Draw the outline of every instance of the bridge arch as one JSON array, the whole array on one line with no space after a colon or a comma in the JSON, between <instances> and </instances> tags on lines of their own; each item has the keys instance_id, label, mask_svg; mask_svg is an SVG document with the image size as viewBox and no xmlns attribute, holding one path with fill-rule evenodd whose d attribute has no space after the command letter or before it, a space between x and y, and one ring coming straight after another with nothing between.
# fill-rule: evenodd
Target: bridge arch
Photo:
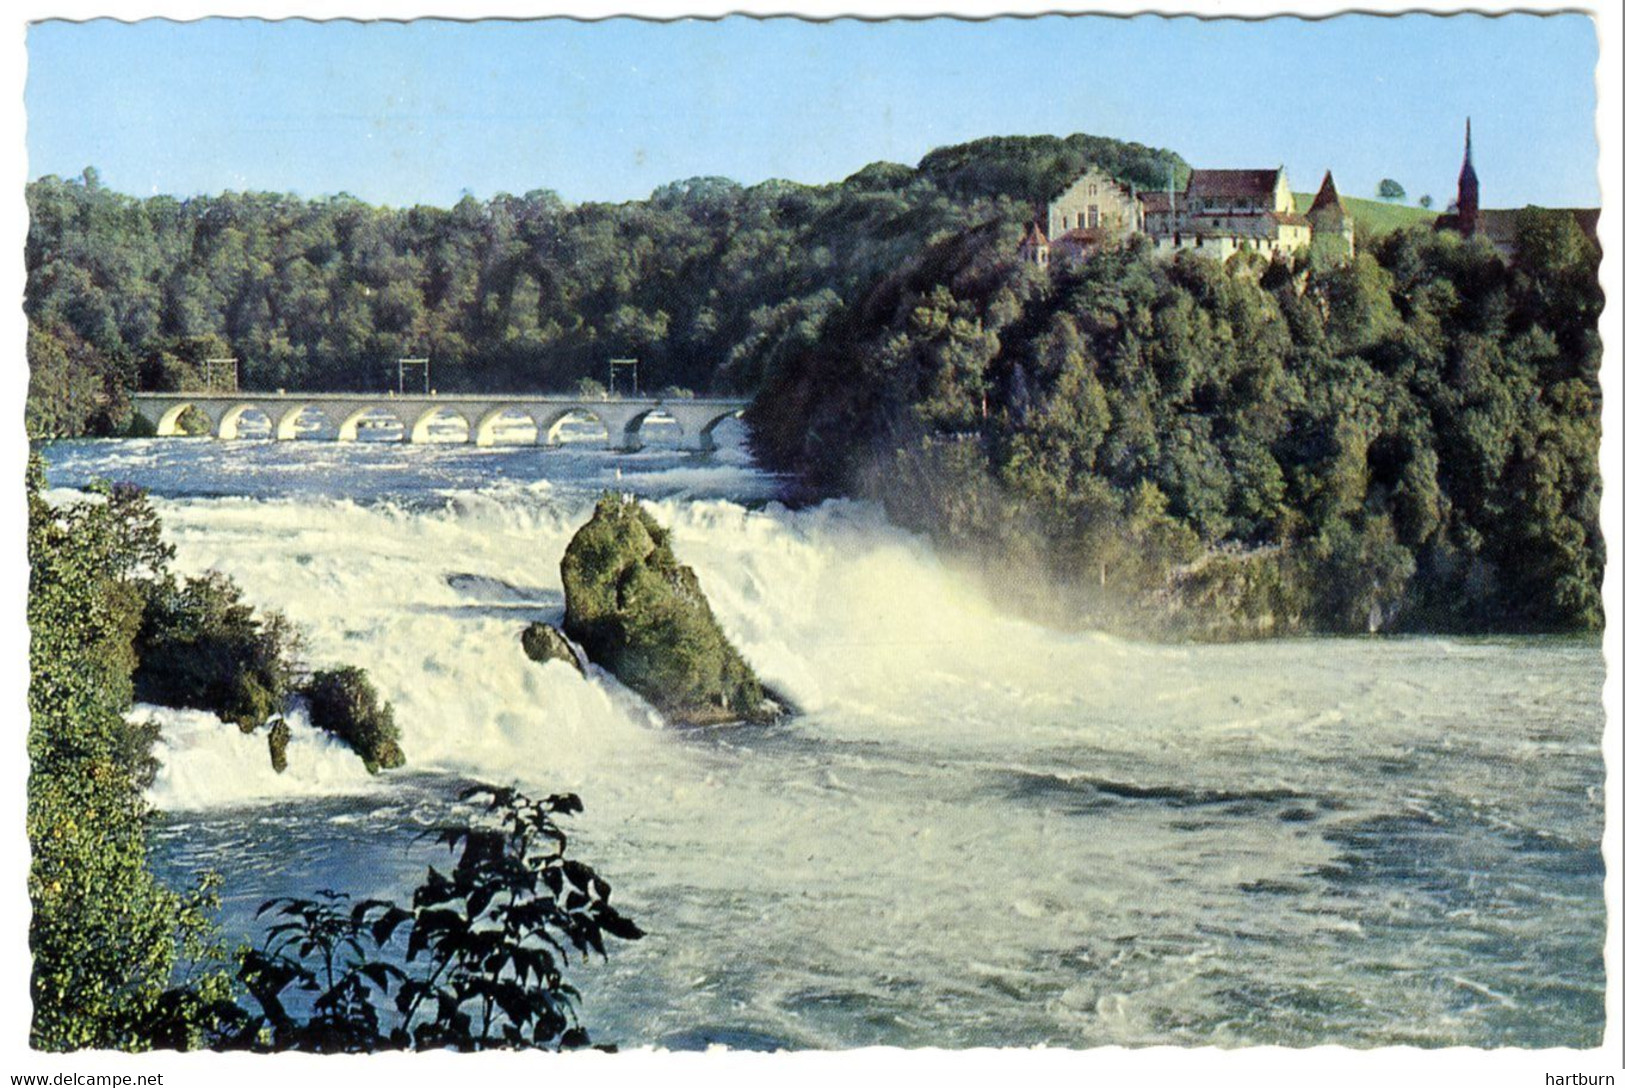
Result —
<instances>
[{"instance_id":1,"label":"bridge arch","mask_svg":"<svg viewBox=\"0 0 1625 1088\"><path fill-rule=\"evenodd\" d=\"M563 443L562 434L564 425L572 420L584 422L589 420L604 427L612 442L616 437L616 429L603 411L592 403L561 406L531 415L537 426L537 443L548 446L557 446Z\"/></svg>"},{"instance_id":2,"label":"bridge arch","mask_svg":"<svg viewBox=\"0 0 1625 1088\"><path fill-rule=\"evenodd\" d=\"M364 424L378 423L388 426L380 417L388 417L389 421L400 427L404 436L410 433L405 421L387 403L367 403L355 407L346 415L338 427L337 438L341 441L357 441Z\"/></svg>"},{"instance_id":3,"label":"bridge arch","mask_svg":"<svg viewBox=\"0 0 1625 1088\"><path fill-rule=\"evenodd\" d=\"M663 404L662 409L679 423L683 431L683 444L685 448L702 451L709 451L716 448L714 432L725 421L741 417L743 409L739 407L724 407L692 402Z\"/></svg>"},{"instance_id":4,"label":"bridge arch","mask_svg":"<svg viewBox=\"0 0 1625 1088\"><path fill-rule=\"evenodd\" d=\"M438 420L455 419L462 423L467 433L461 441L468 441L476 436L477 428L466 413L458 407L450 405L434 405L421 412L409 425L403 420L407 432L406 436L411 443L417 444L435 442L430 433L431 426Z\"/></svg>"},{"instance_id":5,"label":"bridge arch","mask_svg":"<svg viewBox=\"0 0 1625 1088\"><path fill-rule=\"evenodd\" d=\"M699 445L708 450L716 448L715 435L717 428L732 421L740 423L743 419L743 410L737 410L716 415L701 428L696 437Z\"/></svg>"},{"instance_id":6,"label":"bridge arch","mask_svg":"<svg viewBox=\"0 0 1625 1088\"><path fill-rule=\"evenodd\" d=\"M290 441L299 439L302 432L310 430L321 432L332 432L333 422L329 414L321 405L310 402L292 405L275 423L275 436L278 441ZM300 421L307 419L312 412L321 417L321 424L314 428L303 428Z\"/></svg>"},{"instance_id":7,"label":"bridge arch","mask_svg":"<svg viewBox=\"0 0 1625 1088\"><path fill-rule=\"evenodd\" d=\"M155 434L160 437L173 437L183 433L180 427L180 420L188 411L194 409L195 405L188 401L173 404L162 413L155 426Z\"/></svg>"},{"instance_id":8,"label":"bridge arch","mask_svg":"<svg viewBox=\"0 0 1625 1088\"><path fill-rule=\"evenodd\" d=\"M240 426L247 414L253 412L263 417L274 435L276 428L276 424L269 412L253 401L246 401L233 404L220 413L214 427L214 435L223 440L234 440L241 437Z\"/></svg>"},{"instance_id":9,"label":"bridge arch","mask_svg":"<svg viewBox=\"0 0 1625 1088\"><path fill-rule=\"evenodd\" d=\"M671 411L669 405L657 404L639 412L626 420L619 444L624 448L631 449L638 448L654 440L664 445L671 442L672 437L670 431L675 430L675 446L684 447L689 445L693 434L690 423L681 419Z\"/></svg>"},{"instance_id":10,"label":"bridge arch","mask_svg":"<svg viewBox=\"0 0 1625 1088\"><path fill-rule=\"evenodd\" d=\"M535 431L532 442L540 442L545 432L538 421L538 414L531 407L508 404L501 404L490 407L479 416L471 431L470 439L478 446L484 447L498 445L497 433L505 427L528 424Z\"/></svg>"}]
</instances>

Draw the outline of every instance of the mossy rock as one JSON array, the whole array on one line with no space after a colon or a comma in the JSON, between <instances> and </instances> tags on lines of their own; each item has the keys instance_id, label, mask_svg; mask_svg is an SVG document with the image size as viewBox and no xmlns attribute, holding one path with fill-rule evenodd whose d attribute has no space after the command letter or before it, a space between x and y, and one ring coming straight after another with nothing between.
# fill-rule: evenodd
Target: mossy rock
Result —
<instances>
[{"instance_id":1,"label":"mossy rock","mask_svg":"<svg viewBox=\"0 0 1625 1088\"><path fill-rule=\"evenodd\" d=\"M691 568L678 564L667 533L636 501L611 494L600 499L592 517L571 541L560 564L567 604L563 632L583 648L591 660L609 670L673 722L689 724L771 720L782 711L722 632Z\"/></svg>"},{"instance_id":2,"label":"mossy rock","mask_svg":"<svg viewBox=\"0 0 1625 1088\"><path fill-rule=\"evenodd\" d=\"M312 724L338 737L360 755L370 773L402 766L405 760L391 706L380 698L364 670L352 667L316 672L305 690Z\"/></svg>"},{"instance_id":3,"label":"mossy rock","mask_svg":"<svg viewBox=\"0 0 1625 1088\"><path fill-rule=\"evenodd\" d=\"M279 775L287 769L286 749L291 738L291 730L285 720L279 718L270 726L268 741L270 757L273 768Z\"/></svg>"},{"instance_id":4,"label":"mossy rock","mask_svg":"<svg viewBox=\"0 0 1625 1088\"><path fill-rule=\"evenodd\" d=\"M559 661L567 664L579 672L583 671L572 644L558 628L550 624L533 621L521 634L521 644L524 651L531 660L544 664L549 661Z\"/></svg>"}]
</instances>

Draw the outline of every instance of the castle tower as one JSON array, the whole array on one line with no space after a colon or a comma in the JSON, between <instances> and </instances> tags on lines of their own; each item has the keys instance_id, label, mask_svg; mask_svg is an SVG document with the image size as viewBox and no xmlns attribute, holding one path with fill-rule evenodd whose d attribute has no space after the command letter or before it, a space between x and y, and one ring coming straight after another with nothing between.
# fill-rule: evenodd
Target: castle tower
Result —
<instances>
[{"instance_id":1,"label":"castle tower","mask_svg":"<svg viewBox=\"0 0 1625 1088\"><path fill-rule=\"evenodd\" d=\"M1466 130L1464 160L1458 180L1456 222L1458 231L1464 236L1470 237L1476 232L1479 212L1479 182L1472 161L1471 124L1469 117L1466 122Z\"/></svg>"},{"instance_id":2,"label":"castle tower","mask_svg":"<svg viewBox=\"0 0 1625 1088\"><path fill-rule=\"evenodd\" d=\"M1307 214L1313 234L1314 241L1323 247L1336 243L1342 256L1352 258L1354 250L1354 226L1353 219L1342 202L1330 169L1325 174L1322 184Z\"/></svg>"}]
</instances>

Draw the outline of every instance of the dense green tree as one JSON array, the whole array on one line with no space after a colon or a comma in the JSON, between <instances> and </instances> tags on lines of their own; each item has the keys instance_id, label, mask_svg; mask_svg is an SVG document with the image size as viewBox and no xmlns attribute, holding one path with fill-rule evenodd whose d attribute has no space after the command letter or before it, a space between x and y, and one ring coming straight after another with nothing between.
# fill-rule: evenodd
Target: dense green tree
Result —
<instances>
[{"instance_id":1,"label":"dense green tree","mask_svg":"<svg viewBox=\"0 0 1625 1088\"><path fill-rule=\"evenodd\" d=\"M25 424L30 437L47 437L85 433L105 391L104 368L93 359L87 359L85 347L71 331L61 330L55 332L29 322L26 350L29 373L29 388L25 414ZM70 352L69 343L78 349Z\"/></svg>"},{"instance_id":2,"label":"dense green tree","mask_svg":"<svg viewBox=\"0 0 1625 1088\"><path fill-rule=\"evenodd\" d=\"M209 1010L229 998L225 977L187 966L219 951L207 945L211 884L178 894L159 883L146 865L146 835L152 814L141 793L152 774L151 731L128 722L135 637L141 621L144 582L168 558L144 499L122 490L69 506L52 506L42 497L43 469L34 458L28 476L29 625L30 638L28 835L32 852L29 873L32 1022L29 1042L43 1050L102 1048L131 1050L200 1045L215 1021Z\"/></svg>"},{"instance_id":3,"label":"dense green tree","mask_svg":"<svg viewBox=\"0 0 1625 1088\"><path fill-rule=\"evenodd\" d=\"M168 575L148 589L136 644L139 661L133 675L135 693L141 700L162 705L208 710L250 733L282 710L295 679L297 638L289 622L278 612L259 612L243 601L240 587L216 571L179 581Z\"/></svg>"},{"instance_id":4,"label":"dense green tree","mask_svg":"<svg viewBox=\"0 0 1625 1088\"><path fill-rule=\"evenodd\" d=\"M1048 605L1075 622L1228 634L1308 628L1357 631L1413 627L1525 630L1594 628L1601 622L1597 449L1596 251L1570 217L1527 216L1530 244L1510 265L1488 244L1422 229L1396 234L1336 266L1217 262L1186 254L1168 261L1136 243L1040 275L1018 263L1006 232L985 226L941 239L823 326L820 341L781 356L751 414L755 450L772 466L794 469L823 487L878 497L899 521L952 543L1038 565L1059 588ZM945 354L958 329L988 337L977 351ZM1219 618L1184 615L1191 608L1235 610Z\"/></svg>"},{"instance_id":5,"label":"dense green tree","mask_svg":"<svg viewBox=\"0 0 1625 1088\"><path fill-rule=\"evenodd\" d=\"M636 355L645 387L681 386L701 392L752 391L786 349L805 346L844 299L853 299L933 239L1014 209L1012 200L1045 199L1076 169L1093 162L1142 183L1184 170L1176 156L1098 137L1006 140L999 148L1006 165L987 174L983 151L943 149L918 170L884 163L838 185L807 186L776 180L748 188L718 177L666 184L641 203L566 205L549 191L463 200L450 210L373 208L344 195L312 201L266 192L135 200L80 178L45 177L29 185L28 312L32 323L65 346L70 366L42 340L30 420L38 434L104 432L124 426L130 386L167 390L197 384L200 357L239 357L243 383L257 388L386 389L401 354L432 356L439 389L560 390L587 376L602 381L609 356ZM949 381L967 366L949 352L933 363Z\"/></svg>"}]
</instances>

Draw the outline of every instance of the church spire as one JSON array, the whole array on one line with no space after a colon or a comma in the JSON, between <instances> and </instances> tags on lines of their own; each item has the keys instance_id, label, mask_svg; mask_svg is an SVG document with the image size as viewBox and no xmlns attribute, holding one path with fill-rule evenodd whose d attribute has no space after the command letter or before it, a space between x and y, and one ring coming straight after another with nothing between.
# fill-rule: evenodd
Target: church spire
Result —
<instances>
[{"instance_id":1,"label":"church spire","mask_svg":"<svg viewBox=\"0 0 1625 1088\"><path fill-rule=\"evenodd\" d=\"M1466 122L1464 159L1458 181L1457 210L1458 228L1463 235L1470 236L1476 231L1479 208L1479 182L1472 160L1472 143L1470 116Z\"/></svg>"}]
</instances>

